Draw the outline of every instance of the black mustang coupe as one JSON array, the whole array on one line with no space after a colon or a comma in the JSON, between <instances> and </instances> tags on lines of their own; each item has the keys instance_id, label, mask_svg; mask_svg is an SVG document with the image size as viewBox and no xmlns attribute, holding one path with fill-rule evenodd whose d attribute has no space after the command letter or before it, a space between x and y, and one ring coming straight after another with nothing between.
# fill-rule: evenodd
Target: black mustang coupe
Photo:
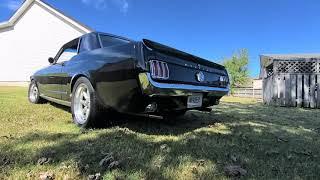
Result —
<instances>
[{"instance_id":1,"label":"black mustang coupe","mask_svg":"<svg viewBox=\"0 0 320 180\"><path fill-rule=\"evenodd\" d=\"M188 110L194 109L207 112L209 106L217 105L221 97L227 94L229 90L229 78L226 70L223 66L172 48L146 39L135 41L121 37L104 33L94 32L82 36L67 43L62 47L54 58L49 58L50 65L32 75L28 96L30 102L35 103L50 101L71 107L73 122L82 127L93 127L103 120L108 120L108 112L114 111L122 113L158 118L164 118L173 116L182 115Z\"/></svg>"}]
</instances>

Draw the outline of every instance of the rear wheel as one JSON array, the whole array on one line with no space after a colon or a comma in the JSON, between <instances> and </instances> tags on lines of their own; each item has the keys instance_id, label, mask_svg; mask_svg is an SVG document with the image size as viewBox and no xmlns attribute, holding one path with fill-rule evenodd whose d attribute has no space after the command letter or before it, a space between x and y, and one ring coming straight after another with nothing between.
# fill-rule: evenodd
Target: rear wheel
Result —
<instances>
[{"instance_id":1,"label":"rear wheel","mask_svg":"<svg viewBox=\"0 0 320 180\"><path fill-rule=\"evenodd\" d=\"M33 80L32 80L29 86L28 92L28 96L29 102L36 104L39 104L45 102L45 100L44 99L40 97L40 93L37 85L35 81Z\"/></svg>"},{"instance_id":2,"label":"rear wheel","mask_svg":"<svg viewBox=\"0 0 320 180\"><path fill-rule=\"evenodd\" d=\"M97 98L96 93L89 80L83 77L80 77L76 82L73 89L72 96L71 107L72 115L74 123L83 128L96 127L100 124L100 115L102 111L102 106L99 102Z\"/></svg>"}]
</instances>

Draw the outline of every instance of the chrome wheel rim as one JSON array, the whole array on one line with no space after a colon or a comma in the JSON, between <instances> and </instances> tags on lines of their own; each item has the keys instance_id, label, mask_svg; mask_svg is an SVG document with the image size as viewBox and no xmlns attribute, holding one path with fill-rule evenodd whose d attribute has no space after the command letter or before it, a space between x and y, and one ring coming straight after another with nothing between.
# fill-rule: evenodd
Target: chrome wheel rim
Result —
<instances>
[{"instance_id":1,"label":"chrome wheel rim","mask_svg":"<svg viewBox=\"0 0 320 180\"><path fill-rule=\"evenodd\" d=\"M33 83L31 86L29 94L29 99L30 97L31 102L35 102L38 96L38 90L37 86Z\"/></svg>"},{"instance_id":2,"label":"chrome wheel rim","mask_svg":"<svg viewBox=\"0 0 320 180\"><path fill-rule=\"evenodd\" d=\"M84 124L87 120L90 114L90 94L87 85L83 84L80 84L77 88L74 95L74 104L73 102L74 110L75 120L80 124Z\"/></svg>"}]
</instances>

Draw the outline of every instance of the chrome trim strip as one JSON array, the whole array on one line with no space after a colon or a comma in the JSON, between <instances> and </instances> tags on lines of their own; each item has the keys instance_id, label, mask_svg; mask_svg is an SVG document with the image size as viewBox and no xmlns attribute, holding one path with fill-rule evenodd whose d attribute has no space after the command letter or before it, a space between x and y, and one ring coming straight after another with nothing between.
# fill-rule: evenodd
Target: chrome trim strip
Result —
<instances>
[{"instance_id":1,"label":"chrome trim strip","mask_svg":"<svg viewBox=\"0 0 320 180\"><path fill-rule=\"evenodd\" d=\"M177 84L161 83L154 81L151 77L150 73L147 73L147 76L150 83L154 86L158 88L171 89L191 90L206 91L213 91L228 92L230 91L229 86L226 88L211 87L205 86L188 85L184 84Z\"/></svg>"},{"instance_id":2,"label":"chrome trim strip","mask_svg":"<svg viewBox=\"0 0 320 180\"><path fill-rule=\"evenodd\" d=\"M39 96L49 101L51 101L55 103L60 104L62 105L71 107L71 102L61 100L50 97L43 95L41 95Z\"/></svg>"}]
</instances>

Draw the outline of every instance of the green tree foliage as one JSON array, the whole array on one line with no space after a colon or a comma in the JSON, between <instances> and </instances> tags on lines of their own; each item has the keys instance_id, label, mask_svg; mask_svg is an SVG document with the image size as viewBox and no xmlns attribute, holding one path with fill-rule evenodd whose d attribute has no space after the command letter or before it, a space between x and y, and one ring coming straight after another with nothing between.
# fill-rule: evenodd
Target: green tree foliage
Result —
<instances>
[{"instance_id":1,"label":"green tree foliage","mask_svg":"<svg viewBox=\"0 0 320 180\"><path fill-rule=\"evenodd\" d=\"M224 60L223 65L225 66L229 73L231 80L231 88L240 87L245 85L249 78L248 63L249 62L248 51L247 49L241 49L230 58L228 58Z\"/></svg>"}]
</instances>

